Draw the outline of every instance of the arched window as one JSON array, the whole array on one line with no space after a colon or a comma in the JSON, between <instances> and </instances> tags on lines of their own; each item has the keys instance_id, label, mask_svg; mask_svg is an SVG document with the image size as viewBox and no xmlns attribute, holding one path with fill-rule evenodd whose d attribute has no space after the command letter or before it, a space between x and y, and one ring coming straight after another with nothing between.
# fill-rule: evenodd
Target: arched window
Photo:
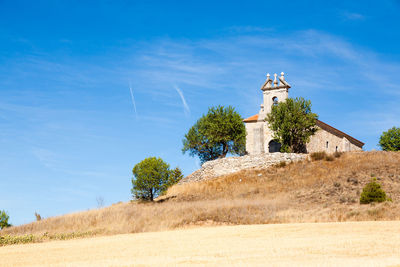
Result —
<instances>
[{"instance_id":1,"label":"arched window","mask_svg":"<svg viewBox=\"0 0 400 267\"><path fill-rule=\"evenodd\" d=\"M274 97L272 98L273 104L274 106L278 105L279 99L278 101L278 97Z\"/></svg>"},{"instance_id":2,"label":"arched window","mask_svg":"<svg viewBox=\"0 0 400 267\"><path fill-rule=\"evenodd\" d=\"M271 140L269 143L269 153L280 152L281 146L282 145L278 142L274 140Z\"/></svg>"}]
</instances>

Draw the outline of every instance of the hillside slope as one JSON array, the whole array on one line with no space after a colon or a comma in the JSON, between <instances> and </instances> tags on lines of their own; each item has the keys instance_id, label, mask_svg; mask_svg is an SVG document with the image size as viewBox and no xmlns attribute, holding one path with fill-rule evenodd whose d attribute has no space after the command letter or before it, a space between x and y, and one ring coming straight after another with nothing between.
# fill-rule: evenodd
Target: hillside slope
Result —
<instances>
[{"instance_id":1,"label":"hillside slope","mask_svg":"<svg viewBox=\"0 0 400 267\"><path fill-rule=\"evenodd\" d=\"M156 231L201 225L285 223L300 222L324 222L370 220L400 220L400 152L359 152L357 153L346 153L333 161L302 161L283 166L276 166L261 170L246 170L213 179L192 183L187 183L171 187L167 194L154 203L142 203L134 202L117 204L105 208L50 218L17 227L13 227L0 231L0 235L18 235L30 233L35 235L93 231L97 234L108 234ZM359 197L363 186L375 177L393 201L379 204L359 205Z\"/></svg>"}]
</instances>

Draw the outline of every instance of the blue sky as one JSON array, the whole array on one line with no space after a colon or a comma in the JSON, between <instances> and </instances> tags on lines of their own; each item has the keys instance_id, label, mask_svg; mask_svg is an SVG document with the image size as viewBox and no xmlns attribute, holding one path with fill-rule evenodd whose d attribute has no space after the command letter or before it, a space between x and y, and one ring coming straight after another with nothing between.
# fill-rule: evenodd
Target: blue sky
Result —
<instances>
[{"instance_id":1,"label":"blue sky","mask_svg":"<svg viewBox=\"0 0 400 267\"><path fill-rule=\"evenodd\" d=\"M0 208L8 211L13 225L33 221L35 211L46 217L97 207L96 198L102 196L106 205L131 199L131 168L147 156L160 156L173 167L179 166L187 175L199 167L199 161L181 153L182 137L195 122L212 105L232 105L244 118L256 114L262 101L261 88L267 72L285 72L287 81L292 85L291 97L302 96L312 101L314 110L323 121L365 142L365 150L376 149L380 134L392 126L400 126L400 42L399 1L338 1L93 1L0 1Z\"/></svg>"}]
</instances>

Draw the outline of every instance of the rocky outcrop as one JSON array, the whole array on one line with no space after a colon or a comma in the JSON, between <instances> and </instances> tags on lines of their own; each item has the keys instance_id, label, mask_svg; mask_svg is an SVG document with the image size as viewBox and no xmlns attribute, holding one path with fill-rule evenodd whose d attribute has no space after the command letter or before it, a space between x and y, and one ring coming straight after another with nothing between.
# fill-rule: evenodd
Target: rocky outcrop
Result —
<instances>
[{"instance_id":1,"label":"rocky outcrop","mask_svg":"<svg viewBox=\"0 0 400 267\"><path fill-rule=\"evenodd\" d=\"M180 181L180 183L195 182L203 180L212 179L220 176L237 172L246 169L265 169L273 165L279 164L281 162L286 162L286 163L303 160L307 158L307 154L283 153L264 153L266 154L254 155L249 155L238 157L232 157L219 159L207 162L203 164L201 168Z\"/></svg>"}]
</instances>

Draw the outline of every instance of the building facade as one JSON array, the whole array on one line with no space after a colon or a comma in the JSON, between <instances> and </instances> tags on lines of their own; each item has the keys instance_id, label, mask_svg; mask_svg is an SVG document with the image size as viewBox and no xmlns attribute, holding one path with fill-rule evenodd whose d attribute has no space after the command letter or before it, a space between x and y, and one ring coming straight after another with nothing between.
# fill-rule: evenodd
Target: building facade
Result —
<instances>
[{"instance_id":1,"label":"building facade","mask_svg":"<svg viewBox=\"0 0 400 267\"><path fill-rule=\"evenodd\" d=\"M268 113L270 113L273 105L286 100L288 97L289 90L291 87L285 80L283 71L280 77L275 73L273 81L268 73L267 75L267 79L261 88L263 95L263 101L260 107L259 113L244 120L247 132L246 141L246 150L249 155L255 154L279 152L280 148L280 144L273 139L273 132L269 129L268 124L265 120ZM316 124L319 130L311 137L309 142L305 145L308 153L324 151L328 153L352 151L361 151L364 143L325 123L319 120L317 120Z\"/></svg>"}]
</instances>

